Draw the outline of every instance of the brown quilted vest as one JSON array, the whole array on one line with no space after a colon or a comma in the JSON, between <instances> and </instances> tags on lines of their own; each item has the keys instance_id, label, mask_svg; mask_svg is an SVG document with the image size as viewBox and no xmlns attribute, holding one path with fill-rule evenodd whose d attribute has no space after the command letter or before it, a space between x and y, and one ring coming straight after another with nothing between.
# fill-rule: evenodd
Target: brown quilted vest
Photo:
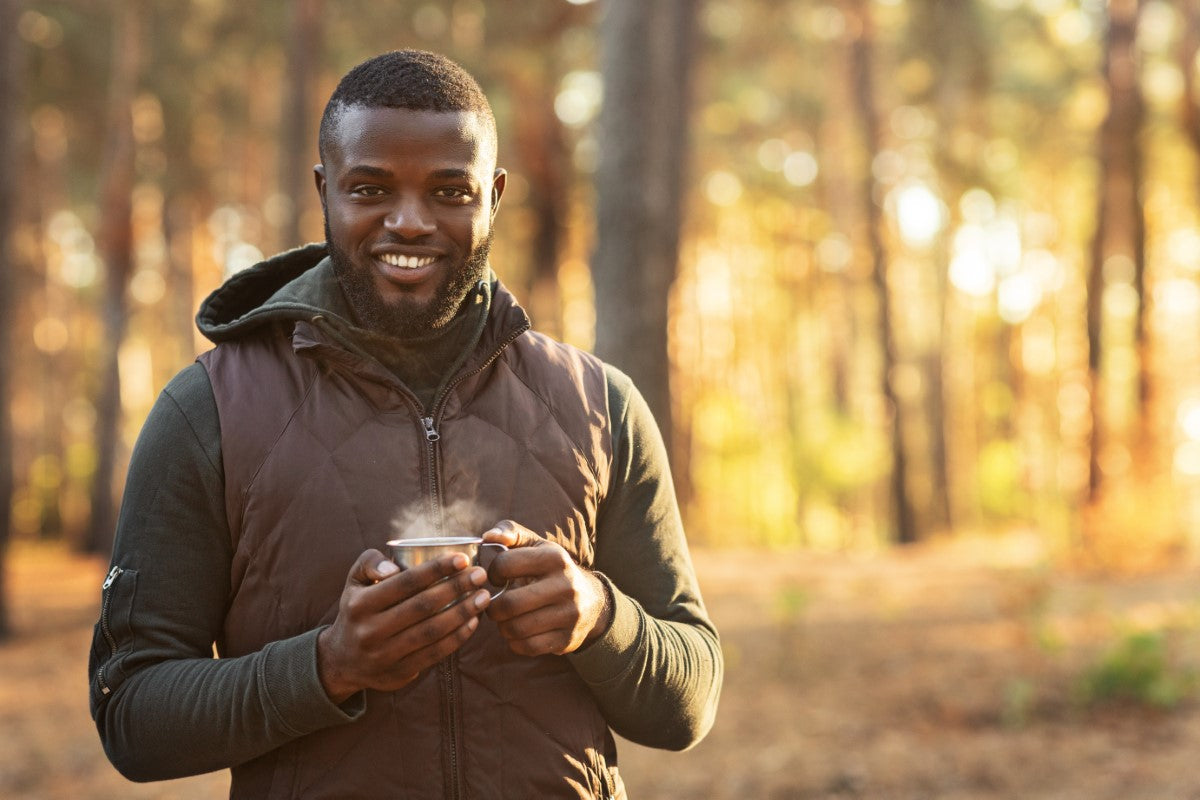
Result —
<instances>
[{"instance_id":1,"label":"brown quilted vest","mask_svg":"<svg viewBox=\"0 0 1200 800\"><path fill-rule=\"evenodd\" d=\"M603 367L595 358L533 332L509 294L499 290L481 343L456 374L430 419L424 419L415 399L381 366L341 348L322 320L275 325L244 339L223 343L201 357L211 379L220 416L228 517L233 538L232 595L219 652L233 658L333 621L349 567L366 548L383 549L398 517L417 512L443 533L480 533L499 519L511 518L559 543L584 567L591 565L598 506L608 484L612 448ZM526 798L623 796L612 736L589 692L566 658L514 656L487 617L462 650L396 693L367 692L365 712L358 720L313 733L232 770L232 798Z\"/></svg>"}]
</instances>

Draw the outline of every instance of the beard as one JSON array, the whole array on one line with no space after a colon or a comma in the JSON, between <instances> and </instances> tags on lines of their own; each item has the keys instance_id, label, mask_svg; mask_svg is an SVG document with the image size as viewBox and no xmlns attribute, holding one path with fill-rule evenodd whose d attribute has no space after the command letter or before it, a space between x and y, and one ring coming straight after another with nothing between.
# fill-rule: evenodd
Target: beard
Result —
<instances>
[{"instance_id":1,"label":"beard","mask_svg":"<svg viewBox=\"0 0 1200 800\"><path fill-rule=\"evenodd\" d=\"M385 302L377 288L369 271L355 267L345 252L334 243L327 221L325 231L328 251L335 274L361 326L374 332L404 339L411 339L427 335L446 325L455 317L468 293L487 276L489 256L494 233L490 228L487 237L466 257L452 266L430 300L424 303L405 296L394 302Z\"/></svg>"}]
</instances>

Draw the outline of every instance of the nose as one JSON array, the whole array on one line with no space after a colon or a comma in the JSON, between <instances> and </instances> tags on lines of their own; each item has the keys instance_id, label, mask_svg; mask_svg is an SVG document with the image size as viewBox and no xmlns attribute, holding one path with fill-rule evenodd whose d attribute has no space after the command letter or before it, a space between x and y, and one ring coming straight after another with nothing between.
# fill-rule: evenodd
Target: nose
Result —
<instances>
[{"instance_id":1,"label":"nose","mask_svg":"<svg viewBox=\"0 0 1200 800\"><path fill-rule=\"evenodd\" d=\"M384 220L384 228L403 238L414 238L431 233L437 228L431 212L421 198L409 196L398 196L395 203L389 210Z\"/></svg>"}]
</instances>

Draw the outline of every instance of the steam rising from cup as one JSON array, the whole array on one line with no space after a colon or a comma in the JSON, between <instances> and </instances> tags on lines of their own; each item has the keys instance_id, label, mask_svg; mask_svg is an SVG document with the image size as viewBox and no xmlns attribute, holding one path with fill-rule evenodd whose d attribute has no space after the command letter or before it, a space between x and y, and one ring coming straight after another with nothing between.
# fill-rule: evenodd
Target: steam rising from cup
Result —
<instances>
[{"instance_id":1,"label":"steam rising from cup","mask_svg":"<svg viewBox=\"0 0 1200 800\"><path fill-rule=\"evenodd\" d=\"M494 525L501 517L471 500L455 500L445 506L441 514L443 527L439 530L437 517L430 509L427 503L418 502L398 511L391 521L391 539L421 538L441 535L456 536L478 536Z\"/></svg>"}]
</instances>

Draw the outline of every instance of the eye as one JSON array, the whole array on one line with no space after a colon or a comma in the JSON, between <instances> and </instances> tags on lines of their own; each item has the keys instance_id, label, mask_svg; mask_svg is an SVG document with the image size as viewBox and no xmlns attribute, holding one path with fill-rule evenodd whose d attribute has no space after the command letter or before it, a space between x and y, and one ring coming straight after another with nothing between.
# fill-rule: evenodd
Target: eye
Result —
<instances>
[{"instance_id":1,"label":"eye","mask_svg":"<svg viewBox=\"0 0 1200 800\"><path fill-rule=\"evenodd\" d=\"M468 189L462 187L450 186L437 188L434 192L434 196L447 200L458 202L467 202L472 196L472 192Z\"/></svg>"},{"instance_id":2,"label":"eye","mask_svg":"<svg viewBox=\"0 0 1200 800\"><path fill-rule=\"evenodd\" d=\"M377 197L383 195L384 191L380 186L365 184L353 186L350 190L350 195L356 197Z\"/></svg>"}]
</instances>

